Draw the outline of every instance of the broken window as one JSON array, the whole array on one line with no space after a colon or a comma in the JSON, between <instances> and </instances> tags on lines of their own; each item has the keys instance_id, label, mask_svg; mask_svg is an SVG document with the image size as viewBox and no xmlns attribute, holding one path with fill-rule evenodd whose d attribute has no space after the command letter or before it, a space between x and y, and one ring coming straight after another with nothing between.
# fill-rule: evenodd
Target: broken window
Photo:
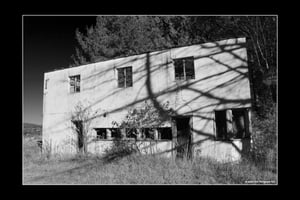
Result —
<instances>
[{"instance_id":1,"label":"broken window","mask_svg":"<svg viewBox=\"0 0 300 200\"><path fill-rule=\"evenodd\" d=\"M184 80L195 79L194 62L194 58L192 57L187 57L185 58L176 59L174 60L175 74L175 79L178 80Z\"/></svg>"},{"instance_id":2,"label":"broken window","mask_svg":"<svg viewBox=\"0 0 300 200\"><path fill-rule=\"evenodd\" d=\"M141 129L133 128L125 128L124 131L124 138L132 139L132 138L140 140L142 139L159 140L171 140L172 138L172 131L170 127L165 127L163 128L156 128L158 129L152 128L139 128ZM96 138L99 139L112 139L121 138L121 130L123 130L124 129L116 128L93 128L96 132Z\"/></svg>"},{"instance_id":3,"label":"broken window","mask_svg":"<svg viewBox=\"0 0 300 200\"><path fill-rule=\"evenodd\" d=\"M137 130L134 128L126 128L126 138L137 138Z\"/></svg>"},{"instance_id":4,"label":"broken window","mask_svg":"<svg viewBox=\"0 0 300 200\"><path fill-rule=\"evenodd\" d=\"M120 129L116 128L111 128L109 129L111 134L111 138L120 138L121 132L120 134Z\"/></svg>"},{"instance_id":5,"label":"broken window","mask_svg":"<svg viewBox=\"0 0 300 200\"><path fill-rule=\"evenodd\" d=\"M141 135L140 139L144 139L159 140L171 140L172 138L172 131L171 127L166 127L162 128L144 128L140 129L141 131Z\"/></svg>"},{"instance_id":6,"label":"broken window","mask_svg":"<svg viewBox=\"0 0 300 200\"><path fill-rule=\"evenodd\" d=\"M167 127L165 128L158 128L158 138L164 140L172 140L172 131L171 127Z\"/></svg>"},{"instance_id":7,"label":"broken window","mask_svg":"<svg viewBox=\"0 0 300 200\"><path fill-rule=\"evenodd\" d=\"M232 139L239 139L248 138L250 135L249 129L249 125L248 110L246 109L233 109L229 110L215 111L216 134L217 139L225 140Z\"/></svg>"},{"instance_id":8,"label":"broken window","mask_svg":"<svg viewBox=\"0 0 300 200\"><path fill-rule=\"evenodd\" d=\"M154 141L155 137L155 130L151 128L145 128L144 131L144 137L147 139L153 139Z\"/></svg>"},{"instance_id":9,"label":"broken window","mask_svg":"<svg viewBox=\"0 0 300 200\"><path fill-rule=\"evenodd\" d=\"M94 131L95 129L97 135L96 136L97 139L109 139L120 138L121 135L120 130L121 129L115 128L94 128Z\"/></svg>"},{"instance_id":10,"label":"broken window","mask_svg":"<svg viewBox=\"0 0 300 200\"><path fill-rule=\"evenodd\" d=\"M118 87L121 88L132 87L132 67L125 67L123 68L116 69L118 70Z\"/></svg>"},{"instance_id":11,"label":"broken window","mask_svg":"<svg viewBox=\"0 0 300 200\"><path fill-rule=\"evenodd\" d=\"M234 138L248 138L249 136L249 132L246 128L247 124L248 124L247 119L247 114L248 114L246 109L233 109L232 112L232 122L233 134Z\"/></svg>"},{"instance_id":12,"label":"broken window","mask_svg":"<svg viewBox=\"0 0 300 200\"><path fill-rule=\"evenodd\" d=\"M77 76L72 76L68 77L70 78L70 93L73 93L80 92L80 75L75 75Z\"/></svg>"},{"instance_id":13,"label":"broken window","mask_svg":"<svg viewBox=\"0 0 300 200\"><path fill-rule=\"evenodd\" d=\"M97 139L107 139L106 128L95 128L95 130L97 134Z\"/></svg>"}]
</instances>

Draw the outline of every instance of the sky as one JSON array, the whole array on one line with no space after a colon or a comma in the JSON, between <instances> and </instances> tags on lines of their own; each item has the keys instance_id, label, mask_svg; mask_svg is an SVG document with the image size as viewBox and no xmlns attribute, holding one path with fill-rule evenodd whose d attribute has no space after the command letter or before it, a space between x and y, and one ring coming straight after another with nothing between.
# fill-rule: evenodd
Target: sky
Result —
<instances>
[{"instance_id":1,"label":"sky","mask_svg":"<svg viewBox=\"0 0 300 200\"><path fill-rule=\"evenodd\" d=\"M96 23L96 16L23 16L23 90L24 94L23 99L24 105L23 110L24 116L23 121L26 123L42 124L43 87L44 73L60 68L67 68L72 61L71 55L75 53L75 47L77 44L75 37L75 31L78 27L80 31L84 31L86 26L90 26Z\"/></svg>"}]
</instances>

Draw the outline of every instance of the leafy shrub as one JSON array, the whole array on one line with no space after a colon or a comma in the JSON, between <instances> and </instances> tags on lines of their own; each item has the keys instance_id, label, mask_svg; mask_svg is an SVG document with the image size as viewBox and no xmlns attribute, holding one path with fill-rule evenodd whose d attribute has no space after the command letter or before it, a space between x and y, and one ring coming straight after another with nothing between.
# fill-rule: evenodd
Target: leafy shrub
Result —
<instances>
[{"instance_id":1,"label":"leafy shrub","mask_svg":"<svg viewBox=\"0 0 300 200\"><path fill-rule=\"evenodd\" d=\"M115 121L112 122L113 126L117 127L121 129L125 129L126 131L125 136L130 132L134 135L134 138L126 139L125 140L124 135L120 134L114 141L112 147L106 150L105 149L105 154L104 159L107 161L111 161L129 155L133 153L140 153L140 150L137 144L138 135L143 138L146 135L140 134L142 133L136 130L143 128L154 128L158 127L168 121L170 116L168 115L172 112L169 107L169 103L168 101L162 104L162 109L166 116L163 116L155 107L151 101L146 101L140 107L134 108L129 109L125 119L119 123Z\"/></svg>"},{"instance_id":2,"label":"leafy shrub","mask_svg":"<svg viewBox=\"0 0 300 200\"><path fill-rule=\"evenodd\" d=\"M113 144L110 148L106 149L103 158L106 162L110 162L124 157L134 153L138 152L138 150L135 146L133 141L131 141L118 138L114 140Z\"/></svg>"}]
</instances>

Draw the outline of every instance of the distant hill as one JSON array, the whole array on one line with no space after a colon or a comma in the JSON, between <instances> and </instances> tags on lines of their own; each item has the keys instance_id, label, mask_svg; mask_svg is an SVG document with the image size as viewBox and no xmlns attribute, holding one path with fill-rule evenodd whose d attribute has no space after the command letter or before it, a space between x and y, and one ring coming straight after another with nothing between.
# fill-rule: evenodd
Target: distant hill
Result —
<instances>
[{"instance_id":1,"label":"distant hill","mask_svg":"<svg viewBox=\"0 0 300 200\"><path fill-rule=\"evenodd\" d=\"M42 131L42 126L40 125L29 123L23 123L24 127L24 133L22 133L26 136L32 136L41 135Z\"/></svg>"},{"instance_id":2,"label":"distant hill","mask_svg":"<svg viewBox=\"0 0 300 200\"><path fill-rule=\"evenodd\" d=\"M24 128L41 128L42 126L43 125L39 125L30 123L22 123L24 124Z\"/></svg>"}]
</instances>

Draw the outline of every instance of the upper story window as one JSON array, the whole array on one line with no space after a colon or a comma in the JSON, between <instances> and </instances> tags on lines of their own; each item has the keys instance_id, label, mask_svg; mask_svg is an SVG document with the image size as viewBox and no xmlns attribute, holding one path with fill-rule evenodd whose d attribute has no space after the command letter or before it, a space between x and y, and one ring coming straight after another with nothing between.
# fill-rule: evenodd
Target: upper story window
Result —
<instances>
[{"instance_id":1,"label":"upper story window","mask_svg":"<svg viewBox=\"0 0 300 200\"><path fill-rule=\"evenodd\" d=\"M195 79L194 61L194 58L192 57L185 57L187 58L174 59L175 73L175 80L184 80Z\"/></svg>"},{"instance_id":2,"label":"upper story window","mask_svg":"<svg viewBox=\"0 0 300 200\"><path fill-rule=\"evenodd\" d=\"M70 93L75 93L80 92L80 75L74 75L76 76L72 76L68 77L70 78Z\"/></svg>"},{"instance_id":3,"label":"upper story window","mask_svg":"<svg viewBox=\"0 0 300 200\"><path fill-rule=\"evenodd\" d=\"M46 79L45 82L45 90L47 90L48 86L49 79Z\"/></svg>"},{"instance_id":4,"label":"upper story window","mask_svg":"<svg viewBox=\"0 0 300 200\"><path fill-rule=\"evenodd\" d=\"M132 87L132 67L126 67L122 68L118 68L117 71L118 69L118 87L121 88Z\"/></svg>"}]
</instances>

